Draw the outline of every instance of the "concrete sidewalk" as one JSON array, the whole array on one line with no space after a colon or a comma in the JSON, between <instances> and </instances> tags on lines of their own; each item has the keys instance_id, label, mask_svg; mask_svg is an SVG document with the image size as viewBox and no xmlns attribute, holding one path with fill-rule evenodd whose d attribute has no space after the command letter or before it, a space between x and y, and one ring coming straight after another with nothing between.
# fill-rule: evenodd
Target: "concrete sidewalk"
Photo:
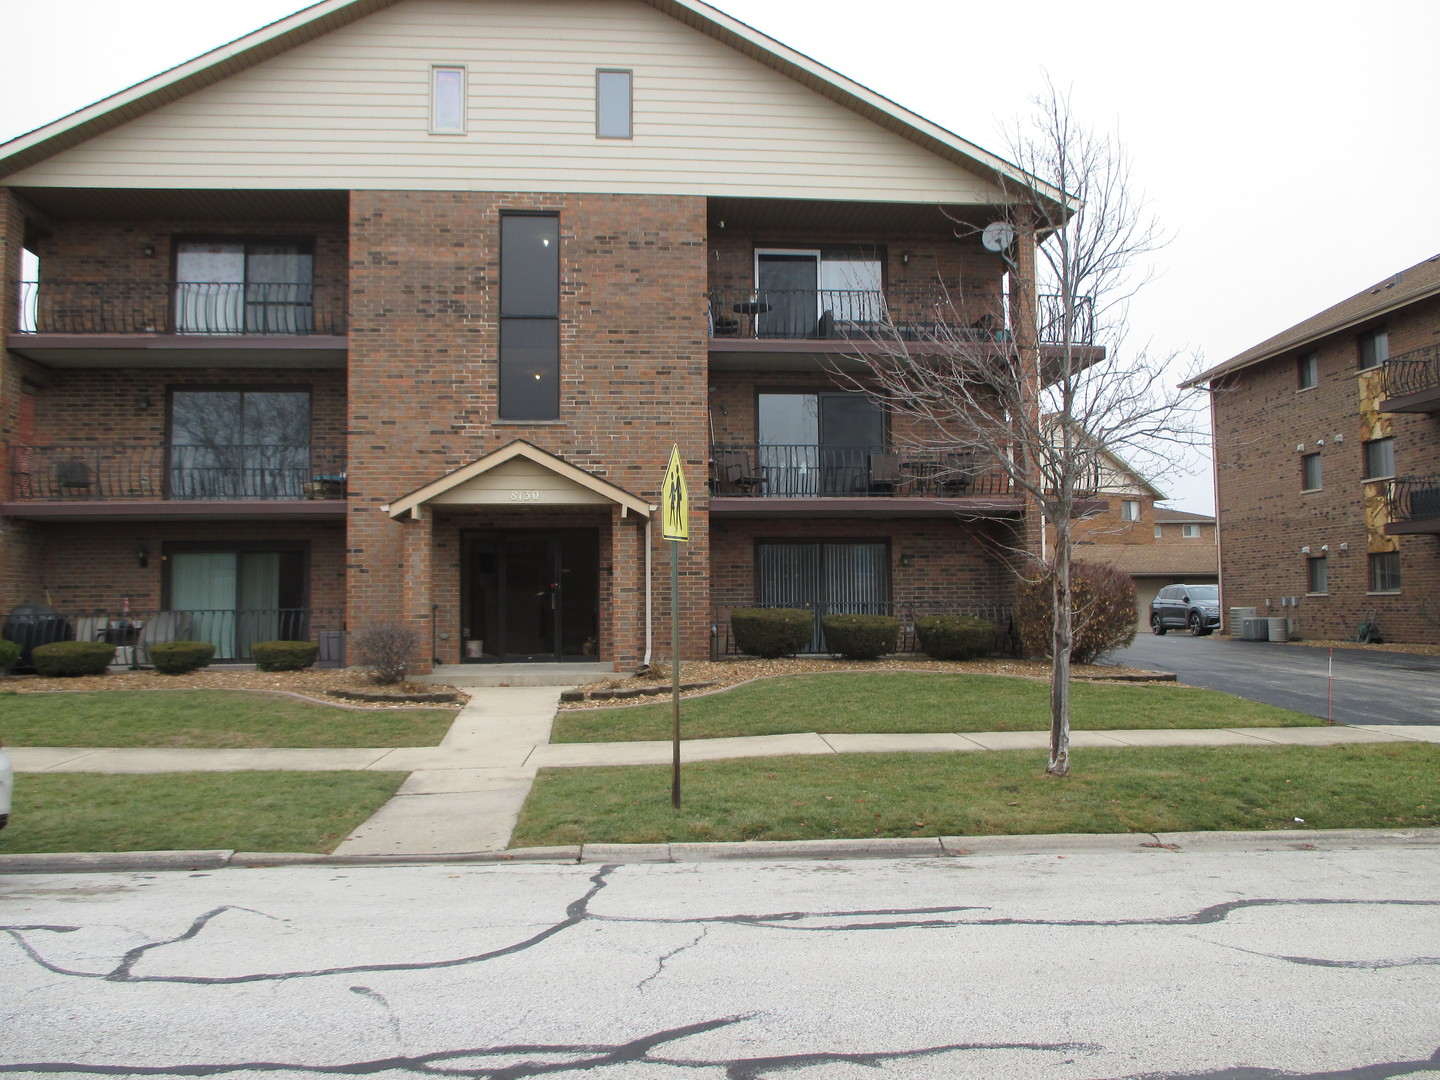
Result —
<instances>
[{"instance_id":1,"label":"concrete sidewalk","mask_svg":"<svg viewBox=\"0 0 1440 1080\"><path fill-rule=\"evenodd\" d=\"M403 771L410 774L395 796L337 847L335 856L380 856L469 854L504 850L538 768L669 763L671 742L549 743L561 687L491 687L475 693L438 747L319 749L134 749L11 747L7 750L18 772L162 773L167 772L268 770L324 771L343 770ZM1048 731L1027 732L884 734L794 734L683 741L682 762L804 754L978 751L1048 747ZM1440 741L1440 726L1394 726L1074 731L1070 740L1075 748L1249 745L1334 745L1342 743Z\"/></svg>"}]
</instances>

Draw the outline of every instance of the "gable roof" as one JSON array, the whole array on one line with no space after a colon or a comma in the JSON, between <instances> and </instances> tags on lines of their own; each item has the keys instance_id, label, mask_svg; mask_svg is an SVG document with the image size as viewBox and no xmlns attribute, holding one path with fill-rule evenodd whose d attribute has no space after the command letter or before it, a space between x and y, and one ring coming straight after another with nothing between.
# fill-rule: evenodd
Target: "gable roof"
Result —
<instances>
[{"instance_id":1,"label":"gable roof","mask_svg":"<svg viewBox=\"0 0 1440 1080\"><path fill-rule=\"evenodd\" d=\"M1191 543L1187 544L1095 544L1076 547L1076 560L1109 565L1132 576L1173 578L1178 583L1198 577L1217 575L1219 559L1217 546Z\"/></svg>"},{"instance_id":2,"label":"gable roof","mask_svg":"<svg viewBox=\"0 0 1440 1080\"><path fill-rule=\"evenodd\" d=\"M518 439L380 508L392 518L399 518L422 504L441 497L464 484L516 459L527 460L571 485L615 503L643 518L650 518L651 505L627 491L525 441Z\"/></svg>"},{"instance_id":3,"label":"gable roof","mask_svg":"<svg viewBox=\"0 0 1440 1080\"><path fill-rule=\"evenodd\" d=\"M1312 344L1327 336L1349 329L1417 302L1440 294L1440 255L1435 255L1374 285L1322 311L1183 383L1182 387L1191 387L1214 380L1218 377L1274 358L1284 353Z\"/></svg>"},{"instance_id":4,"label":"gable roof","mask_svg":"<svg viewBox=\"0 0 1440 1080\"><path fill-rule=\"evenodd\" d=\"M1156 506L1154 510L1154 519L1156 523L1215 523L1217 519L1213 514L1209 515Z\"/></svg>"},{"instance_id":5,"label":"gable roof","mask_svg":"<svg viewBox=\"0 0 1440 1080\"><path fill-rule=\"evenodd\" d=\"M305 43L401 2L397 0L324 0L4 144L0 144L0 176L14 173ZM639 0L931 152L993 183L1024 190L1034 197L1068 207L1074 205L1056 189L1028 175L1014 165L699 0Z\"/></svg>"}]
</instances>

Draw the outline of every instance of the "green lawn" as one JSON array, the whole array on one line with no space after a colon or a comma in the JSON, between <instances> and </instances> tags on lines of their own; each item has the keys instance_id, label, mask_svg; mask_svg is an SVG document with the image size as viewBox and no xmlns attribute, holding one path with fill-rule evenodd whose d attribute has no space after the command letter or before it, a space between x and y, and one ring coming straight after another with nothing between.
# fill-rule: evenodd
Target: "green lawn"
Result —
<instances>
[{"instance_id":1,"label":"green lawn","mask_svg":"<svg viewBox=\"0 0 1440 1080\"><path fill-rule=\"evenodd\" d=\"M456 715L457 709L347 709L266 693L212 690L164 690L156 691L103 691L79 693L11 693L0 695L0 736L11 746L247 748L317 748L431 746L440 742Z\"/></svg>"},{"instance_id":2,"label":"green lawn","mask_svg":"<svg viewBox=\"0 0 1440 1080\"><path fill-rule=\"evenodd\" d=\"M1255 829L1432 827L1440 824L1440 746L1425 744L1361 744L1330 747L1242 747L1082 750L1073 755L1073 776L1061 780L1043 775L1045 753L1028 751L767 758L689 764L682 768L682 810L670 809L670 766L542 770L523 810L511 845L518 847L598 842L674 842L1058 833L1093 833Z\"/></svg>"},{"instance_id":3,"label":"green lawn","mask_svg":"<svg viewBox=\"0 0 1440 1080\"><path fill-rule=\"evenodd\" d=\"M18 774L10 823L0 834L0 854L47 852L96 852L142 850L231 849L248 851L327 853L393 795L407 774L396 772L256 772L123 775L99 774Z\"/></svg>"},{"instance_id":4,"label":"green lawn","mask_svg":"<svg viewBox=\"0 0 1440 1080\"><path fill-rule=\"evenodd\" d=\"M914 673L839 673L789 676L762 680L725 692L681 701L682 738L700 738L792 733L962 732L1047 730L1049 726L1049 684L1009 677ZM1100 685L1072 684L1072 728L1094 730L1322 725L1318 718L1208 690L1165 684ZM666 740L671 737L671 703L587 711L560 711L552 733L551 742Z\"/></svg>"}]
</instances>

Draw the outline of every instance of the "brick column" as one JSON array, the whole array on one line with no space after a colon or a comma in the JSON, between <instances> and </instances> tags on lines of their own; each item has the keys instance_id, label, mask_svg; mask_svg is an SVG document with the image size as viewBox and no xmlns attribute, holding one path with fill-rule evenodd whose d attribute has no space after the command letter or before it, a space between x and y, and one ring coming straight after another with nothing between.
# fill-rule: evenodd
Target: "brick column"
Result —
<instances>
[{"instance_id":1,"label":"brick column","mask_svg":"<svg viewBox=\"0 0 1440 1080\"><path fill-rule=\"evenodd\" d=\"M431 672L435 647L433 601L435 592L433 578L433 515L429 506L419 506L403 524L402 559L402 620L420 634L420 641L409 669L412 673L423 674Z\"/></svg>"}]
</instances>

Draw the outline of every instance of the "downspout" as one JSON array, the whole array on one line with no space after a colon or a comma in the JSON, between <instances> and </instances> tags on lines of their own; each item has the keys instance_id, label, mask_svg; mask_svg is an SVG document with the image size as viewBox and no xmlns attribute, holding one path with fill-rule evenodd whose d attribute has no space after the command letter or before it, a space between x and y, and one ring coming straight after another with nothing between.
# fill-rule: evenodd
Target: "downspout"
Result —
<instances>
[{"instance_id":1,"label":"downspout","mask_svg":"<svg viewBox=\"0 0 1440 1080\"><path fill-rule=\"evenodd\" d=\"M652 540L653 516L647 516L644 526L645 560L645 649L642 665L645 669L649 669L652 659L653 629ZM658 507L650 507L652 515Z\"/></svg>"}]
</instances>

